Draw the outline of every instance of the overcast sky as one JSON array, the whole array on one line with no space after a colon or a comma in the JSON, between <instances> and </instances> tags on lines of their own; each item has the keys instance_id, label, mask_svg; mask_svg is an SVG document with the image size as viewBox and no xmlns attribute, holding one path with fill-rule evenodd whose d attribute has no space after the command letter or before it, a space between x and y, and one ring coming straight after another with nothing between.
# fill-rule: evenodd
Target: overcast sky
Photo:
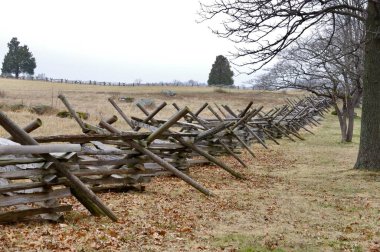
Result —
<instances>
[{"instance_id":1,"label":"overcast sky","mask_svg":"<svg viewBox=\"0 0 380 252\"><path fill-rule=\"evenodd\" d=\"M40 0L0 0L0 56L1 62L8 49L7 44L13 37L17 37L20 42L27 45L35 57L37 62L36 74L44 73L47 77L87 80L132 82L136 79L140 79L144 82L154 82L178 80L185 81L191 79L207 83L208 74L217 55L226 55L234 49L234 45L228 41L217 37L208 29L209 23L196 24L199 2L195 0L147 0L143 1L121 0L100 1L96 0L68 0L62 1ZM240 83L252 77L244 75L235 77L235 84Z\"/></svg>"}]
</instances>

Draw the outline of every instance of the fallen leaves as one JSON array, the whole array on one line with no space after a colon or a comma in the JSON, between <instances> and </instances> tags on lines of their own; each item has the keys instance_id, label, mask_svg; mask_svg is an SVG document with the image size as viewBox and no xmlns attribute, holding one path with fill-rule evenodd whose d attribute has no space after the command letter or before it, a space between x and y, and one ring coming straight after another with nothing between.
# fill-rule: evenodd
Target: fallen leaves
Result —
<instances>
[{"instance_id":1,"label":"fallen leaves","mask_svg":"<svg viewBox=\"0 0 380 252\"><path fill-rule=\"evenodd\" d=\"M149 184L144 193L108 193L99 195L119 216L119 221L114 223L105 218L93 217L73 198L64 199L65 203L72 204L75 210L65 215L65 222L57 224L33 222L20 223L13 225L4 225L0 234L0 247L13 251L24 250L85 251L90 250L121 251L210 251L219 250L238 251L240 244L221 244L215 242L217 233L227 235L231 232L242 232L258 238L257 242L269 249L286 246L303 246L299 240L305 240L310 243L325 244L329 241L342 243L361 242L368 251L378 252L378 243L372 241L380 234L368 224L379 220L372 207L376 205L370 197L358 197L344 198L341 194L322 187L318 190L303 187L281 175L281 172L298 169L295 160L287 158L284 152L278 149L268 151L256 149L257 159L253 160L246 152L241 156L245 162L252 164L250 168L243 168L230 158L222 157L223 162L234 165L235 169L245 174L248 179L243 181L234 179L225 171L214 166L195 167L191 171L191 176L215 193L217 197L207 198L175 177L164 177L156 178Z\"/></svg>"}]
</instances>

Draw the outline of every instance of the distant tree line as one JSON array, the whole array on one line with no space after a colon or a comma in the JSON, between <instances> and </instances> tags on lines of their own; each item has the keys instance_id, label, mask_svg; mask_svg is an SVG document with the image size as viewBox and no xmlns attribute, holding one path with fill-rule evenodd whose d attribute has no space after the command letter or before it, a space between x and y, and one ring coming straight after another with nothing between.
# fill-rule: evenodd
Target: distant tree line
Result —
<instances>
[{"instance_id":1,"label":"distant tree line","mask_svg":"<svg viewBox=\"0 0 380 252\"><path fill-rule=\"evenodd\" d=\"M101 85L108 86L137 86L141 85L154 86L195 86L193 87L207 86L207 84L205 83L192 80L187 81L183 81L175 80L168 82L160 81L162 82L144 82L140 79L132 82L113 82L107 81L85 80L72 80L64 78L54 78L48 77L44 74L39 74L35 76L20 76L19 79L28 80L42 81L58 83L77 84ZM8 78L16 78L12 75L4 75L1 77Z\"/></svg>"}]
</instances>

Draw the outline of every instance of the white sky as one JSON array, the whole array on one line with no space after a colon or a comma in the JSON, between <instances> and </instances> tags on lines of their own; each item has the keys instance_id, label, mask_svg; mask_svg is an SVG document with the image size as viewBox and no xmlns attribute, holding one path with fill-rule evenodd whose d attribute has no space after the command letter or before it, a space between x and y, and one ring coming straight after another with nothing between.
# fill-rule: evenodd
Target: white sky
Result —
<instances>
[{"instance_id":1,"label":"white sky","mask_svg":"<svg viewBox=\"0 0 380 252\"><path fill-rule=\"evenodd\" d=\"M147 0L143 1L121 0L67 0L63 1L41 0L0 0L0 58L1 62L8 49L7 44L13 37L17 37L21 44L26 44L35 57L37 62L35 74L44 73L47 77L86 80L132 82L139 77L144 82L153 82L178 80L185 81L191 79L207 83L208 74L217 55L227 55L229 51L234 50L234 45L228 41L217 37L207 27L210 23L198 24L194 21L199 18L196 13L199 8L199 0ZM252 77L244 75L235 77L235 83L238 84Z\"/></svg>"}]
</instances>

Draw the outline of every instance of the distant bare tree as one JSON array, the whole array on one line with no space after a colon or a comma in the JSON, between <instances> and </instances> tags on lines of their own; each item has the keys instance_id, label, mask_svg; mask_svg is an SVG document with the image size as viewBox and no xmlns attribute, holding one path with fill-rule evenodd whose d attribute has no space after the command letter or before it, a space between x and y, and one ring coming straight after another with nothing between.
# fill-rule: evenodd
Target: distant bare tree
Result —
<instances>
[{"instance_id":1,"label":"distant bare tree","mask_svg":"<svg viewBox=\"0 0 380 252\"><path fill-rule=\"evenodd\" d=\"M140 78L138 78L134 80L134 84L140 85L142 83L142 79Z\"/></svg>"},{"instance_id":2,"label":"distant bare tree","mask_svg":"<svg viewBox=\"0 0 380 252\"><path fill-rule=\"evenodd\" d=\"M198 81L197 81L190 79L187 83L187 84L192 86L197 85L198 85Z\"/></svg>"},{"instance_id":3,"label":"distant bare tree","mask_svg":"<svg viewBox=\"0 0 380 252\"><path fill-rule=\"evenodd\" d=\"M183 84L180 80L176 80L176 79L172 81L172 84L176 86L182 85Z\"/></svg>"}]
</instances>

